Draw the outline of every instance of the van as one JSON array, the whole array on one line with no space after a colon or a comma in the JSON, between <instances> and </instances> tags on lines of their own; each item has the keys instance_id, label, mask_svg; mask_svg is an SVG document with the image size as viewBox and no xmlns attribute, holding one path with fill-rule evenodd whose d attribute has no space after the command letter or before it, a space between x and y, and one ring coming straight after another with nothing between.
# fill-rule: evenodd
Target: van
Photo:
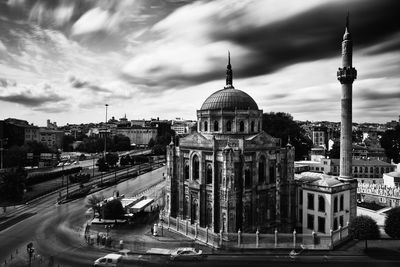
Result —
<instances>
[{"instance_id":1,"label":"van","mask_svg":"<svg viewBox=\"0 0 400 267\"><path fill-rule=\"evenodd\" d=\"M110 253L112 254L108 254L103 257L99 258L100 259L95 260L93 266L96 267L104 266L111 267L119 267L122 259L122 255L118 254Z\"/></svg>"}]
</instances>

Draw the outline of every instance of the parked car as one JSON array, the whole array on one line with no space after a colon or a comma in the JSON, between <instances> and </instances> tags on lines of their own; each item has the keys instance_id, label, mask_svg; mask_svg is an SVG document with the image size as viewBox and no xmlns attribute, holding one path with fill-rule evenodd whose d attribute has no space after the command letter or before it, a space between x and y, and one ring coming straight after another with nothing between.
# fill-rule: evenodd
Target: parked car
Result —
<instances>
[{"instance_id":1,"label":"parked car","mask_svg":"<svg viewBox=\"0 0 400 267\"><path fill-rule=\"evenodd\" d=\"M104 266L111 267L119 267L123 256L119 254L111 253L112 254L108 254L103 257L99 258L100 259L95 260L93 266L96 267Z\"/></svg>"},{"instance_id":2,"label":"parked car","mask_svg":"<svg viewBox=\"0 0 400 267\"><path fill-rule=\"evenodd\" d=\"M170 256L170 260L200 260L204 259L204 254L203 256L202 250L196 251L195 248L189 247L185 247L183 248L179 248L173 251Z\"/></svg>"}]
</instances>

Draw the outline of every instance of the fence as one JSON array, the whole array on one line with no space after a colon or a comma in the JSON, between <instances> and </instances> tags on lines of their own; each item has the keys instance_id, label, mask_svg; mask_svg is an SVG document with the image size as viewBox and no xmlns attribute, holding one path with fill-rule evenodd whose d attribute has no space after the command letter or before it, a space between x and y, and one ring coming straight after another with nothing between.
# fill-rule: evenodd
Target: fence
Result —
<instances>
[{"instance_id":1,"label":"fence","mask_svg":"<svg viewBox=\"0 0 400 267\"><path fill-rule=\"evenodd\" d=\"M334 231L330 231L330 234L318 234L314 232L310 234L299 234L295 231L292 233L279 233L276 229L273 234L262 234L257 231L254 233L242 233L240 230L236 233L225 233L221 231L217 233L212 232L208 227L204 228L198 226L198 224L192 224L187 220L160 215L161 219L159 225L159 230L162 231L166 229L170 231L182 234L194 240L196 240L215 248L246 249L273 249L284 248L297 249L295 248L322 250L328 250L332 249L336 246L349 238L348 226L342 227Z\"/></svg>"}]
</instances>

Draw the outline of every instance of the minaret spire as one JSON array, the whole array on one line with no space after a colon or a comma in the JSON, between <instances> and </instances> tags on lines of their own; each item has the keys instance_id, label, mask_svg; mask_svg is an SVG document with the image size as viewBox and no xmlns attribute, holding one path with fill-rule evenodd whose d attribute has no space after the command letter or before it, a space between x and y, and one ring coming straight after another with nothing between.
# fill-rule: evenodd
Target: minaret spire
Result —
<instances>
[{"instance_id":1,"label":"minaret spire","mask_svg":"<svg viewBox=\"0 0 400 267\"><path fill-rule=\"evenodd\" d=\"M225 88L234 88L233 85L233 78L232 67L230 61L230 52L228 49L228 62L226 74L226 84Z\"/></svg>"}]
</instances>

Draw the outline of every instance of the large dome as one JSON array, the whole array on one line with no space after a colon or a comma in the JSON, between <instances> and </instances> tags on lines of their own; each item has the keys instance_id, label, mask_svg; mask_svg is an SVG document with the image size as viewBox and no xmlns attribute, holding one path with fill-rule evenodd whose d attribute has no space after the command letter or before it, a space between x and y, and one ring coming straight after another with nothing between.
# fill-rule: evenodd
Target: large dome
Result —
<instances>
[{"instance_id":1,"label":"large dome","mask_svg":"<svg viewBox=\"0 0 400 267\"><path fill-rule=\"evenodd\" d=\"M254 110L258 110L258 106L254 100L246 93L240 90L229 87L231 88L226 88L218 91L209 96L202 105L201 110L217 110L215 109L233 110L237 109L240 110L248 110L246 109Z\"/></svg>"}]
</instances>

